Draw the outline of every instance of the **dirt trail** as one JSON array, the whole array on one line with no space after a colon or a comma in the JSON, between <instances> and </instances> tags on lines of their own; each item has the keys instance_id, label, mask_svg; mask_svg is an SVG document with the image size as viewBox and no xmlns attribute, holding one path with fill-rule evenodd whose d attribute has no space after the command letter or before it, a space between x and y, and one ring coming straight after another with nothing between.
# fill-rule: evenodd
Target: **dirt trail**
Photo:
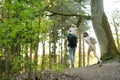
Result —
<instances>
[{"instance_id":1,"label":"dirt trail","mask_svg":"<svg viewBox=\"0 0 120 80\"><path fill-rule=\"evenodd\" d=\"M79 68L65 69L64 72L65 74L73 76L77 76L80 77L80 80L120 80L120 63L114 63L116 62L112 63L107 63L103 64L100 68L99 65L93 65L85 67Z\"/></svg>"},{"instance_id":2,"label":"dirt trail","mask_svg":"<svg viewBox=\"0 0 120 80\"><path fill-rule=\"evenodd\" d=\"M61 72L59 73L57 73L52 70L45 71L44 73L40 71L41 72L36 73L40 76L35 77L33 74L33 79L31 80L120 80L120 63L116 62L111 62L113 63L106 63L102 64L101 68L99 65L93 65L85 67L75 68L64 69L61 74ZM28 75L27 74L27 73L23 74L22 74L15 77L15 80L27 80Z\"/></svg>"}]
</instances>

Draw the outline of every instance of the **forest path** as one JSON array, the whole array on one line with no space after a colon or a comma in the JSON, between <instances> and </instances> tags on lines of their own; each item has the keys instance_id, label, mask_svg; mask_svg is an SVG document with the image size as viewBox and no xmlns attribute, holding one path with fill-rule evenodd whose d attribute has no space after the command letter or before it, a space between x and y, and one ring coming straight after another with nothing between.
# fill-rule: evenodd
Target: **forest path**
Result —
<instances>
[{"instance_id":1,"label":"forest path","mask_svg":"<svg viewBox=\"0 0 120 80\"><path fill-rule=\"evenodd\" d=\"M80 68L76 68L66 69L63 71L65 74L73 76L77 76L80 77L80 80L120 80L120 63L116 62L111 62L113 63L106 63L102 64L101 68L99 65L93 65L85 67Z\"/></svg>"},{"instance_id":2,"label":"forest path","mask_svg":"<svg viewBox=\"0 0 120 80\"><path fill-rule=\"evenodd\" d=\"M34 79L31 80L35 80L120 80L120 63L116 62L111 62L109 63L103 63L101 67L98 65L91 65L86 67L74 68L67 68L62 70L62 72L56 72L52 70L48 70L44 72L38 71L37 75L40 75L36 77L36 79L35 78L34 74L33 77ZM16 76L15 80L26 80L28 76L26 72L25 74L23 74Z\"/></svg>"}]
</instances>

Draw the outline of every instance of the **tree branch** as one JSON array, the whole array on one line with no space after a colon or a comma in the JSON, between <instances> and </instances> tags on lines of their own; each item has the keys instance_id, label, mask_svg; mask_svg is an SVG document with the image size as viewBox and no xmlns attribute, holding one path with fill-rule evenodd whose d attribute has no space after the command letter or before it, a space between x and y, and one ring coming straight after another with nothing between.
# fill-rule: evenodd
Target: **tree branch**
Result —
<instances>
[{"instance_id":1,"label":"tree branch","mask_svg":"<svg viewBox=\"0 0 120 80\"><path fill-rule=\"evenodd\" d=\"M57 15L70 16L77 16L83 19L91 20L91 16L83 14L72 14L59 12L56 12L52 10L47 10L53 14L49 15L46 16L50 16Z\"/></svg>"}]
</instances>

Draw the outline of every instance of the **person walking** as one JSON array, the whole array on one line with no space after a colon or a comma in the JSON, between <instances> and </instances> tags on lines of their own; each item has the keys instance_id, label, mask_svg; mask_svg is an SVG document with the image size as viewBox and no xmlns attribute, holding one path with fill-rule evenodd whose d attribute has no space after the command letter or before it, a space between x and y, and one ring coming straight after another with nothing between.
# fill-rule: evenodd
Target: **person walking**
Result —
<instances>
[{"instance_id":1,"label":"person walking","mask_svg":"<svg viewBox=\"0 0 120 80\"><path fill-rule=\"evenodd\" d=\"M100 57L98 57L98 55L96 53L96 44L97 42L94 38L90 37L88 33L86 32L84 32L83 35L85 42L89 45L87 53L87 65L89 65L90 58L89 60L90 56L90 52L93 52L95 57L97 58L98 62L98 63L101 67L102 64L101 63Z\"/></svg>"},{"instance_id":2,"label":"person walking","mask_svg":"<svg viewBox=\"0 0 120 80\"><path fill-rule=\"evenodd\" d=\"M76 32L77 34L76 29L77 31L76 25L71 25L71 26L68 32L67 36L65 40L65 42L68 42L68 50L71 63L71 68L74 68L75 55L77 44L77 37Z\"/></svg>"}]
</instances>

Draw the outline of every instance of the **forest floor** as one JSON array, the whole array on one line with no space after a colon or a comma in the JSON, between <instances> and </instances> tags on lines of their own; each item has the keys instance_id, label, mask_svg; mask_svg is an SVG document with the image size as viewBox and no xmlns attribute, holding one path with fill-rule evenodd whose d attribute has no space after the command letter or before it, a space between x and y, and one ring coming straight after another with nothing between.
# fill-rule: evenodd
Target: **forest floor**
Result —
<instances>
[{"instance_id":1,"label":"forest floor","mask_svg":"<svg viewBox=\"0 0 120 80\"><path fill-rule=\"evenodd\" d=\"M57 72L57 73L51 70L46 71L43 73L39 73L39 76L35 79L32 80L120 80L120 63L113 61L115 62L110 62L104 63L103 62L101 67L98 65L92 65L84 67L76 68L71 68L63 69L62 72ZM22 80L24 79L20 79L18 80Z\"/></svg>"}]
</instances>

